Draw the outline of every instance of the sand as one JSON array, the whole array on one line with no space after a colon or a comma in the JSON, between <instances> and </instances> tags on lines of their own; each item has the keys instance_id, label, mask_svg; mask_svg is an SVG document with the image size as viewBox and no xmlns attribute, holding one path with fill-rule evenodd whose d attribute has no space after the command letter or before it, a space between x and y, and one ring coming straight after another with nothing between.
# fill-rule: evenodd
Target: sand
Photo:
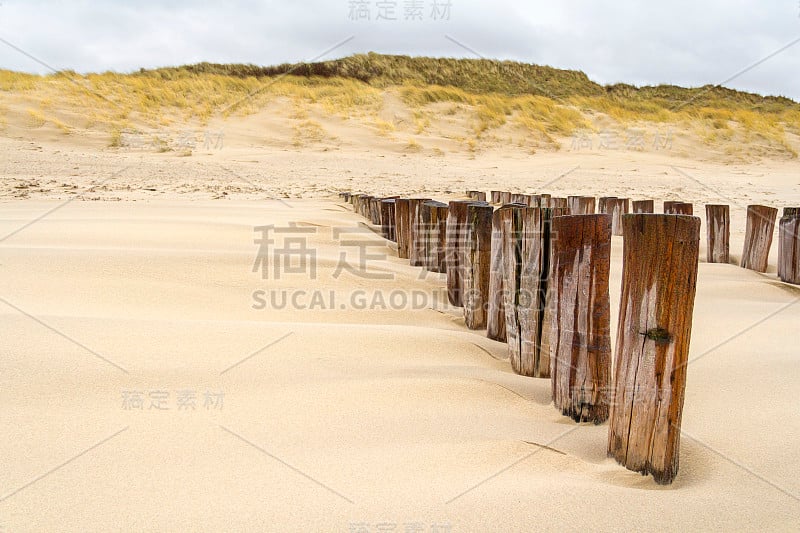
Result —
<instances>
[{"instance_id":1,"label":"sand","mask_svg":"<svg viewBox=\"0 0 800 533\"><path fill-rule=\"evenodd\" d=\"M427 156L354 148L331 152L237 149L179 159L173 154L132 154L49 140L0 138L3 182L0 209L0 328L4 340L0 368L0 529L4 531L379 531L381 526L399 531L668 530L796 530L800 521L798 351L793 339L800 316L800 291L775 280L775 245L767 275L705 262L703 238L678 475L672 486L662 487L606 458L607 426L577 425L552 408L549 381L514 376L506 359L506 347L464 327L461 311L442 304L443 275L422 276L371 231L335 236L335 230L355 231L364 221L333 197L336 190L421 193L444 200L470 187L577 193L694 201L697 214L707 202L733 203L732 257L738 262L744 231L744 206L755 201L778 207L800 203L796 164L772 161L730 165L660 153L506 154ZM316 254L316 280L306 272L265 280L253 268L258 250L254 226L296 224ZM256 309L256 291L319 291L336 302L327 309ZM362 294L421 294L426 301L417 308L362 309ZM611 285L613 329L618 308L622 241L615 236ZM372 258L359 270L357 248L342 246L345 239L363 241ZM357 272L336 272L341 252ZM160 392L165 394L164 410L149 408ZM143 396L143 409L132 408L136 392Z\"/></svg>"}]
</instances>

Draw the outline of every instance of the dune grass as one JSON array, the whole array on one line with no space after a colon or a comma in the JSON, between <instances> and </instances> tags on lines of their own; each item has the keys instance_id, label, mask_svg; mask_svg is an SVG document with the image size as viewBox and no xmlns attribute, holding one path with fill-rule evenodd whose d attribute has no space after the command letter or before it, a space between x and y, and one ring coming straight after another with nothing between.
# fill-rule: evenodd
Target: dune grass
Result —
<instances>
[{"instance_id":1,"label":"dune grass","mask_svg":"<svg viewBox=\"0 0 800 533\"><path fill-rule=\"evenodd\" d=\"M50 122L67 134L78 126L60 120L54 111L71 110L81 116L84 128L100 127L109 132L111 146L120 146L122 133L136 125L152 129L179 123L207 124L212 120L259 113L272 103L289 104L291 118L296 121L295 142L315 142L320 130L309 118L309 110L347 120L359 120L388 138L399 126L379 118L387 92L399 95L411 118L408 133L422 135L434 128L439 117L468 117L464 140L474 152L492 130L512 128L538 142L552 145L578 131L597 131L600 121L626 128L647 124L680 126L708 145L729 142L768 144L796 158L786 133L800 135L800 105L786 98L761 96L718 87L687 89L673 86L641 87L619 84L605 87L591 81L584 73L518 63L483 60L415 58L368 54L319 63L267 67L202 64L121 74L111 72L81 75L70 71L44 76L0 70L0 98L24 99L32 126Z\"/></svg>"}]
</instances>

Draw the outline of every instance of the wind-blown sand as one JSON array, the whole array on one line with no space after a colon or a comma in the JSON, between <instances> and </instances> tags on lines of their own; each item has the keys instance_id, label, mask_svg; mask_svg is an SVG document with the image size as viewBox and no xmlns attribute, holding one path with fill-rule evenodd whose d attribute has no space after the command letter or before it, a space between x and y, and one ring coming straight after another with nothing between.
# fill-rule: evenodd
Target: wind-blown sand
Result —
<instances>
[{"instance_id":1,"label":"wind-blown sand","mask_svg":"<svg viewBox=\"0 0 800 533\"><path fill-rule=\"evenodd\" d=\"M0 367L0 531L378 531L378 525L395 525L397 531L451 531L616 530L795 530L800 522L798 352L794 337L800 317L800 291L775 279L776 243L766 276L728 265L700 264L678 478L665 488L606 459L607 426L576 425L552 408L549 381L514 376L506 359L506 347L464 327L460 310L441 305L442 275L422 276L372 232L335 237L332 228L356 228L365 221L330 196L340 188L380 193L418 193L444 200L470 187L653 198L690 200L704 220L703 203L732 203L732 259L738 262L744 231L744 205L755 202L778 206L800 204L796 163L764 162L736 166L654 154L608 153L426 157L352 150L307 153L234 149L197 157L106 152L73 145L1 138L4 201L0 206L0 328L4 339ZM265 280L253 268L257 252L255 225L304 228L317 260L316 280L303 273ZM336 296L334 309L254 309L254 290L318 290ZM439 308L363 310L348 305L352 292L439 294ZM337 271L341 251L357 267L357 248L343 246L342 239L368 241L368 272L392 277L379 281ZM622 241L615 236L611 285L613 332L618 308ZM152 391L169 392L167 412L148 408ZM143 409L126 409L123 396L137 390L145 396ZM181 390L196 393L196 409L178 409ZM205 392L224 394L223 405L206 405Z\"/></svg>"}]
</instances>

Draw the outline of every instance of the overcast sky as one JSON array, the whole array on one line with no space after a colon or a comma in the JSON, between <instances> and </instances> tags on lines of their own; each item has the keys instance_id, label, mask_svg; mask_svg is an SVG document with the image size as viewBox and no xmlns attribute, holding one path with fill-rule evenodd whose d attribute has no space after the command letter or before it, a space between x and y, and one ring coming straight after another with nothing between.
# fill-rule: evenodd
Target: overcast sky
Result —
<instances>
[{"instance_id":1,"label":"overcast sky","mask_svg":"<svg viewBox=\"0 0 800 533\"><path fill-rule=\"evenodd\" d=\"M0 0L0 38L30 54L35 60L0 41L0 67L39 73L48 72L37 60L55 69L71 69L81 72L110 70L129 71L140 68L203 62L271 64L333 58L368 51L397 54L510 59L583 71L600 83L629 82L637 85L667 83L689 86L722 83L733 88L800 99L800 41L776 54L781 49L800 39L800 0L674 0L659 2L640 0L564 0L557 5L552 1L464 0L449 0L261 0L203 1L176 0L94 1L72 0ZM763 60L761 64L740 75L743 70ZM356 14L370 17L354 21Z\"/></svg>"}]
</instances>

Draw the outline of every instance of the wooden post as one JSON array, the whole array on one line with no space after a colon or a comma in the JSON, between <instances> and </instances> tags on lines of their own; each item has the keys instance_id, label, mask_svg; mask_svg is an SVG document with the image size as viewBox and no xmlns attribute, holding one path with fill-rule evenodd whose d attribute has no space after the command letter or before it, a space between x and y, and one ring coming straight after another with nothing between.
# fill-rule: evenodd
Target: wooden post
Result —
<instances>
[{"instance_id":1,"label":"wooden post","mask_svg":"<svg viewBox=\"0 0 800 533\"><path fill-rule=\"evenodd\" d=\"M505 192L501 192L500 203L501 204L505 204L512 203L512 194L509 192L503 191Z\"/></svg>"},{"instance_id":2,"label":"wooden post","mask_svg":"<svg viewBox=\"0 0 800 533\"><path fill-rule=\"evenodd\" d=\"M504 244L504 238L502 212L502 208L494 211L492 221L491 254L488 309L487 314L487 337L500 342L506 342L506 327L505 318L503 274L504 262L503 256Z\"/></svg>"},{"instance_id":3,"label":"wooden post","mask_svg":"<svg viewBox=\"0 0 800 533\"><path fill-rule=\"evenodd\" d=\"M800 208L784 208L784 216L780 219L779 226L779 240L778 276L782 281L793 284L800 284Z\"/></svg>"},{"instance_id":4,"label":"wooden post","mask_svg":"<svg viewBox=\"0 0 800 533\"><path fill-rule=\"evenodd\" d=\"M351 202L353 206L353 212L355 213L359 213L360 209L360 200L363 195L359 193L360 194L355 194L351 196Z\"/></svg>"},{"instance_id":5,"label":"wooden post","mask_svg":"<svg viewBox=\"0 0 800 533\"><path fill-rule=\"evenodd\" d=\"M383 198L376 197L372 197L369 204L368 209L368 217L372 225L381 225L381 216L380 205Z\"/></svg>"},{"instance_id":6,"label":"wooden post","mask_svg":"<svg viewBox=\"0 0 800 533\"><path fill-rule=\"evenodd\" d=\"M606 207L612 216L612 234L618 236L622 236L623 232L623 226L622 222L623 216L629 212L629 199L625 198L614 198L608 200Z\"/></svg>"},{"instance_id":7,"label":"wooden post","mask_svg":"<svg viewBox=\"0 0 800 533\"><path fill-rule=\"evenodd\" d=\"M474 191L467 191L467 197L477 201L485 202L486 200L486 192L476 191L472 190Z\"/></svg>"},{"instance_id":8,"label":"wooden post","mask_svg":"<svg viewBox=\"0 0 800 533\"><path fill-rule=\"evenodd\" d=\"M758 205L749 205L747 209L747 220L744 246L741 267L759 272L766 272L768 265L768 261L778 210L770 207Z\"/></svg>"},{"instance_id":9,"label":"wooden post","mask_svg":"<svg viewBox=\"0 0 800 533\"><path fill-rule=\"evenodd\" d=\"M395 226L395 214L394 209L395 203L395 199L383 199L380 204L381 206L381 220L382 234L387 240L396 241L394 226Z\"/></svg>"},{"instance_id":10,"label":"wooden post","mask_svg":"<svg viewBox=\"0 0 800 533\"><path fill-rule=\"evenodd\" d=\"M463 254L466 246L464 242L467 217L468 206L472 201L457 200L449 202L447 219L446 234L445 269L447 277L448 300L452 306L463 307Z\"/></svg>"},{"instance_id":11,"label":"wooden post","mask_svg":"<svg viewBox=\"0 0 800 533\"><path fill-rule=\"evenodd\" d=\"M616 200L617 197L600 197L598 203L598 213L603 214L612 214L611 208L612 209L610 200Z\"/></svg>"},{"instance_id":12,"label":"wooden post","mask_svg":"<svg viewBox=\"0 0 800 533\"><path fill-rule=\"evenodd\" d=\"M504 194L500 191L492 191L490 192L491 198L491 203L494 204L500 204L502 199L502 194Z\"/></svg>"},{"instance_id":13,"label":"wooden post","mask_svg":"<svg viewBox=\"0 0 800 533\"><path fill-rule=\"evenodd\" d=\"M587 196L574 196L568 198L568 207L571 215L588 214L594 214L596 201L595 197ZM572 199L571 202L569 200Z\"/></svg>"},{"instance_id":14,"label":"wooden post","mask_svg":"<svg viewBox=\"0 0 800 533\"><path fill-rule=\"evenodd\" d=\"M693 204L680 201L664 201L664 214L670 214L693 215Z\"/></svg>"},{"instance_id":15,"label":"wooden post","mask_svg":"<svg viewBox=\"0 0 800 533\"><path fill-rule=\"evenodd\" d=\"M569 209L568 202L568 198L555 197L551 197L549 201L549 207L557 209L561 209L565 210L565 211Z\"/></svg>"},{"instance_id":16,"label":"wooden post","mask_svg":"<svg viewBox=\"0 0 800 533\"><path fill-rule=\"evenodd\" d=\"M599 424L607 420L609 412L608 395L611 383L611 358L609 281L611 242L611 215L599 215L558 216L552 220L552 266L542 340L542 352L549 353L554 407L577 422L591 422Z\"/></svg>"},{"instance_id":17,"label":"wooden post","mask_svg":"<svg viewBox=\"0 0 800 533\"><path fill-rule=\"evenodd\" d=\"M544 315L550 268L551 224L552 217L566 215L566 209L539 208L513 208L519 210L504 221L511 225L504 228L506 236L511 241L504 250L504 278L507 339L512 369L520 375L545 378L550 376L549 353L542 353L541 346Z\"/></svg>"},{"instance_id":18,"label":"wooden post","mask_svg":"<svg viewBox=\"0 0 800 533\"><path fill-rule=\"evenodd\" d=\"M444 250L442 246L444 240L441 234L442 229L446 230L447 204L435 201L425 201L421 207L421 222L420 226L423 251L423 267L428 271L440 273L444 271L443 259L444 255Z\"/></svg>"},{"instance_id":19,"label":"wooden post","mask_svg":"<svg viewBox=\"0 0 800 533\"><path fill-rule=\"evenodd\" d=\"M413 198L409 200L409 255L410 266L424 266L424 244L421 240L421 230L420 226L421 220L420 214L422 205L430 198Z\"/></svg>"},{"instance_id":20,"label":"wooden post","mask_svg":"<svg viewBox=\"0 0 800 533\"><path fill-rule=\"evenodd\" d=\"M587 196L568 196L567 201L567 206L571 215L594 214L595 206L595 198Z\"/></svg>"},{"instance_id":21,"label":"wooden post","mask_svg":"<svg viewBox=\"0 0 800 533\"><path fill-rule=\"evenodd\" d=\"M635 214L654 214L654 200L636 200L632 202L632 212Z\"/></svg>"},{"instance_id":22,"label":"wooden post","mask_svg":"<svg viewBox=\"0 0 800 533\"><path fill-rule=\"evenodd\" d=\"M652 474L658 484L670 484L678 472L680 432L698 265L700 218L681 215L662 215L638 214L625 216L623 220L624 238L622 289L615 359L615 388L611 403L608 454L629 469L644 474Z\"/></svg>"},{"instance_id":23,"label":"wooden post","mask_svg":"<svg viewBox=\"0 0 800 533\"><path fill-rule=\"evenodd\" d=\"M528 200L527 195L518 193L516 193L511 195L511 203L513 203L527 205Z\"/></svg>"},{"instance_id":24,"label":"wooden post","mask_svg":"<svg viewBox=\"0 0 800 533\"><path fill-rule=\"evenodd\" d=\"M395 201L395 222L396 240L398 247L398 257L402 259L408 259L409 255L409 239L410 203L410 199L400 198Z\"/></svg>"},{"instance_id":25,"label":"wooden post","mask_svg":"<svg viewBox=\"0 0 800 533\"><path fill-rule=\"evenodd\" d=\"M466 326L470 329L474 330L486 328L487 316L491 262L491 248L493 208L485 202L468 204L467 209L466 233L464 242L465 248L462 256L465 260L463 271L463 295L462 299Z\"/></svg>"},{"instance_id":26,"label":"wooden post","mask_svg":"<svg viewBox=\"0 0 800 533\"><path fill-rule=\"evenodd\" d=\"M706 259L708 263L729 263L730 220L730 210L728 205L706 205L707 231L707 257Z\"/></svg>"}]
</instances>

